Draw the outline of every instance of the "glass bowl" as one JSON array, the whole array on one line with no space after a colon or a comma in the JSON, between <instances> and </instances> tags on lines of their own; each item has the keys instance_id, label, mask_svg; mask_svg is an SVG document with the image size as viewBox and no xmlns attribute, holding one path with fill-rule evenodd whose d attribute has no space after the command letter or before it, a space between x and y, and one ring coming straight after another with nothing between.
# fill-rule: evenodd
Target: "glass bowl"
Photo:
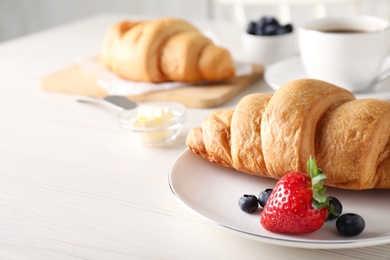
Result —
<instances>
[{"instance_id":1,"label":"glass bowl","mask_svg":"<svg viewBox=\"0 0 390 260\"><path fill-rule=\"evenodd\" d=\"M186 108L182 104L171 102L148 102L140 104L136 109L122 111L119 115L119 122L122 127L130 132L134 140L140 143L153 146L158 145L164 145L169 143L176 139L182 128L186 118Z\"/></svg>"}]
</instances>

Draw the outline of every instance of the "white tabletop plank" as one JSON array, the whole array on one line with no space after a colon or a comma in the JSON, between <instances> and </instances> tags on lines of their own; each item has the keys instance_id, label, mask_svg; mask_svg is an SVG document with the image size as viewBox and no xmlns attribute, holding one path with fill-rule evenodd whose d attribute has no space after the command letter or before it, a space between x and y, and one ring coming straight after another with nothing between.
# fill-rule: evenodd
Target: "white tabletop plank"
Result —
<instances>
[{"instance_id":1,"label":"white tabletop plank","mask_svg":"<svg viewBox=\"0 0 390 260\"><path fill-rule=\"evenodd\" d=\"M186 134L193 127L198 126L203 118L210 113L211 109L189 109L187 121L181 134L173 146L159 148L143 147L133 142L126 131L119 127L116 111L78 103L69 95L42 92L36 83L40 77L73 63L79 59L95 55L99 52L103 35L107 27L127 16L106 14L97 16L0 44L0 87L2 91L0 104L0 259L260 259L310 259L385 259L390 257L390 246L343 250L311 250L276 246L258 242L227 230L200 217L181 205L172 193L168 184L168 173L178 155L186 148L184 142ZM239 27L222 23L196 21L197 25L214 31L224 44L233 52L235 57L240 57ZM261 81L223 106L232 108L243 95L257 91L271 90Z\"/></svg>"}]
</instances>

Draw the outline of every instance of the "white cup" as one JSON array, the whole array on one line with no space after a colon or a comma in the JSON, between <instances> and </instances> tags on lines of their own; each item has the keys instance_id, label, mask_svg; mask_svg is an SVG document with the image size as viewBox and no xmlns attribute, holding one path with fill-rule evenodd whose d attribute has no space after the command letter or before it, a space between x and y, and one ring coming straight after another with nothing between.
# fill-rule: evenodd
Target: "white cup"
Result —
<instances>
[{"instance_id":1,"label":"white cup","mask_svg":"<svg viewBox=\"0 0 390 260\"><path fill-rule=\"evenodd\" d=\"M243 33L242 37L242 41L244 53L246 61L260 64L264 65L268 65L273 63L279 60L292 56L296 54L295 33L291 32L292 33L288 33L280 35L252 35L247 33Z\"/></svg>"},{"instance_id":2,"label":"white cup","mask_svg":"<svg viewBox=\"0 0 390 260\"><path fill-rule=\"evenodd\" d=\"M299 49L304 69L309 77L326 81L347 89L353 92L359 91L367 88L374 79L381 71L390 49L390 32L389 23L387 20L375 17L363 16L353 16L355 17L327 18L310 22L299 29Z\"/></svg>"}]
</instances>

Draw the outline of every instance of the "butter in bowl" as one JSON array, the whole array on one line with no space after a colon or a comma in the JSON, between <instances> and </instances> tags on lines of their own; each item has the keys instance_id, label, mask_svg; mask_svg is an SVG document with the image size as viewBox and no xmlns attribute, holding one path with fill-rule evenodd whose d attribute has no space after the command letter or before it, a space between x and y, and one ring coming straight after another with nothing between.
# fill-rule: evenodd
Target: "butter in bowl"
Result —
<instances>
[{"instance_id":1,"label":"butter in bowl","mask_svg":"<svg viewBox=\"0 0 390 260\"><path fill-rule=\"evenodd\" d=\"M130 132L134 140L145 145L152 146L156 146L167 145L176 139L181 130L186 118L186 108L182 104L171 102L147 102L139 105L137 108L130 110L123 110L119 115L119 121L121 126Z\"/></svg>"}]
</instances>

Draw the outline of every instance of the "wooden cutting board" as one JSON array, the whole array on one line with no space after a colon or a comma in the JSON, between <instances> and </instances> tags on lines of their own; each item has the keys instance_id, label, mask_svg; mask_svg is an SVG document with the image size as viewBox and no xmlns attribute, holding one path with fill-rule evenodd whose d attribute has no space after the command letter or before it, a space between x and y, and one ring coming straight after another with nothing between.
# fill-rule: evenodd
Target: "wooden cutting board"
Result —
<instances>
[{"instance_id":1,"label":"wooden cutting board","mask_svg":"<svg viewBox=\"0 0 390 260\"><path fill-rule=\"evenodd\" d=\"M145 93L137 95L125 96L131 100L137 102L158 101L168 101L180 103L188 107L199 108L205 108L216 107L221 105L252 84L263 77L264 69L263 65L253 65L253 74L246 76L238 77L232 80L216 83L204 85L193 85L172 89ZM55 72L40 79L40 86L43 91L52 91L77 95L83 95L97 97L103 97L109 94L98 85L96 78L92 75L85 72L77 63L73 65Z\"/></svg>"}]
</instances>

